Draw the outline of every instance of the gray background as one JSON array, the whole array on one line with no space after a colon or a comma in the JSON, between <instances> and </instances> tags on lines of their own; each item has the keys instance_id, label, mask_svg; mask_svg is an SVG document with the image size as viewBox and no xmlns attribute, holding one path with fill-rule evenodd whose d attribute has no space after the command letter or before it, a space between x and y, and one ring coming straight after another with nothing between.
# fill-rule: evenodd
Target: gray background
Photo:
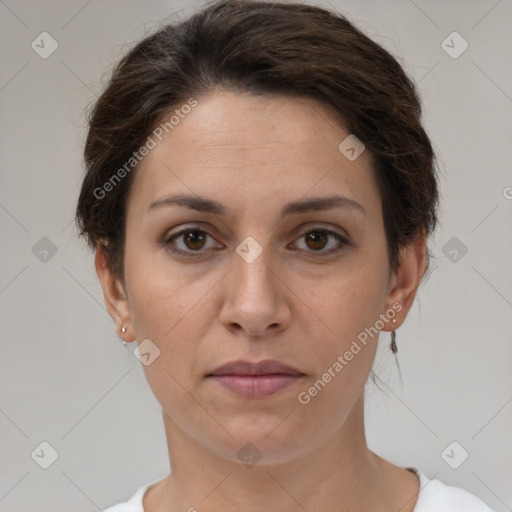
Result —
<instances>
[{"instance_id":1,"label":"gray background","mask_svg":"<svg viewBox=\"0 0 512 512\"><path fill-rule=\"evenodd\" d=\"M91 254L77 238L72 222L82 170L81 152L85 134L84 110L101 91L112 65L132 43L157 27L172 13L189 14L203 2L167 1L0 1L1 51L0 87L1 153L0 224L2 234L0 284L2 338L0 414L0 510L4 512L33 511L95 511L126 499L142 484L166 475L169 465L160 409L147 384L140 363L120 341L105 309ZM512 510L512 373L510 369L512 357L512 230L512 183L511 0L451 1L335 1L318 3L336 8L395 55L417 82L425 107L424 121L440 157L442 201L441 224L431 244L435 258L430 279L423 285L404 326L396 332L404 383L401 388L387 333L383 332L374 370L386 384L385 393L369 384L366 422L369 447L395 464L418 467L429 477L473 491L497 511ZM58 49L45 60L30 47L44 30L58 42ZM455 30L470 44L458 58L450 57L440 44ZM50 444L59 456L51 466L43 470L40 454L42 441ZM464 450L470 455L456 470L444 460L459 464ZM453 441L458 443L448 458L441 455ZM58 252L53 253L44 237L50 239ZM51 450L42 446L47 461Z\"/></svg>"}]
</instances>

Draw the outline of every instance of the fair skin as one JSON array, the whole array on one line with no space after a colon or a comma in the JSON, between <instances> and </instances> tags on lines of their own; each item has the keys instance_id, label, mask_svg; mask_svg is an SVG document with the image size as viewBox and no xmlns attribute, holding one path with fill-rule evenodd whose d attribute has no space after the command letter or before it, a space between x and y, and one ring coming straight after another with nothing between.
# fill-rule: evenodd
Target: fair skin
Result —
<instances>
[{"instance_id":1,"label":"fair skin","mask_svg":"<svg viewBox=\"0 0 512 512\"><path fill-rule=\"evenodd\" d=\"M412 512L420 486L416 475L386 461L368 449L364 429L364 389L375 355L379 336L373 337L308 404L299 403L298 394L308 390L366 328L370 328L394 304L402 305L394 323L386 321L382 331L397 329L406 318L425 270L426 237L401 250L401 266L395 273L389 265L379 191L371 170L371 156L367 150L352 162L337 149L348 134L327 109L312 100L254 96L219 91L198 99L198 105L144 158L134 177L127 208L124 281L116 278L107 266L104 252L98 248L95 262L107 306L122 339L139 343L148 338L161 352L144 370L150 386L162 408L172 473L152 486L142 500L146 512L208 511L325 511ZM288 387L266 398L242 398L205 376L221 364L239 359L252 360L275 359L298 368L303 375ZM364 208L339 207L278 216L285 203L335 195L346 196ZM147 210L152 202L176 193L205 197L228 207L229 214L223 215L167 204ZM255 239L263 252L249 264L235 249L248 235ZM249 442L256 446L261 457L251 468L243 464L236 453ZM305 233L326 228L346 237L348 245L332 237L315 239ZM188 226L193 237L182 235L165 245L163 241ZM189 258L171 252L172 247L193 255ZM197 229L207 232L198 239Z\"/></svg>"}]
</instances>

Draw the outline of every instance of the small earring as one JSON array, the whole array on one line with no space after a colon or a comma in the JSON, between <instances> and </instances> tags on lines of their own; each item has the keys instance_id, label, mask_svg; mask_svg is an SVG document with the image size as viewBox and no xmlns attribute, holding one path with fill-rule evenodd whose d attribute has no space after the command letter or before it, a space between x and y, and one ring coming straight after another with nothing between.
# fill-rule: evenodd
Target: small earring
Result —
<instances>
[{"instance_id":1,"label":"small earring","mask_svg":"<svg viewBox=\"0 0 512 512\"><path fill-rule=\"evenodd\" d=\"M396 339L396 333L394 329L391 334L391 342L390 347L393 354L396 354L398 349L397 350ZM393 319L392 322L395 323L396 323L396 319Z\"/></svg>"},{"instance_id":2,"label":"small earring","mask_svg":"<svg viewBox=\"0 0 512 512\"><path fill-rule=\"evenodd\" d=\"M121 333L124 334L126 333L127 329L124 325L121 329ZM122 342L125 347L127 347L127 343L123 340Z\"/></svg>"},{"instance_id":3,"label":"small earring","mask_svg":"<svg viewBox=\"0 0 512 512\"><path fill-rule=\"evenodd\" d=\"M397 350L396 339L396 334L394 329L391 334L391 342L390 347L393 354L396 354L398 349Z\"/></svg>"}]
</instances>

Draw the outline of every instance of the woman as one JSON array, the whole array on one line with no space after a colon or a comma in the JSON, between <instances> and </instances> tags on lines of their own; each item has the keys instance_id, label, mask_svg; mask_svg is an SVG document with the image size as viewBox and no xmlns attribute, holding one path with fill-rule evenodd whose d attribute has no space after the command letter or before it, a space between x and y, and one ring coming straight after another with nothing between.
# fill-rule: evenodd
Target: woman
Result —
<instances>
[{"instance_id":1,"label":"woman","mask_svg":"<svg viewBox=\"0 0 512 512\"><path fill-rule=\"evenodd\" d=\"M490 511L486 504L466 491L427 478L419 469L394 466L368 449L364 429L364 391L373 363L380 331L391 332L391 348L396 353L395 331L404 321L428 267L427 239L436 227L438 194L433 148L420 122L421 106L414 85L394 58L337 13L299 3L219 1L179 24L166 26L136 45L118 64L109 85L92 110L85 150L86 172L77 209L77 223L93 249L106 304L124 343L134 342L150 386L162 408L172 472L163 479L142 486L128 502L109 508L108 512L322 510L388 512Z\"/></svg>"}]
</instances>

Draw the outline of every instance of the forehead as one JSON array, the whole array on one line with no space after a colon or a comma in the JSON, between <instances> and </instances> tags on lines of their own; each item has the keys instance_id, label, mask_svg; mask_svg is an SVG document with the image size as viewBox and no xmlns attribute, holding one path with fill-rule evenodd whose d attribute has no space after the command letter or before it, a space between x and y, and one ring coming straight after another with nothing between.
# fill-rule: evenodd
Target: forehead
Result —
<instances>
[{"instance_id":1,"label":"forehead","mask_svg":"<svg viewBox=\"0 0 512 512\"><path fill-rule=\"evenodd\" d=\"M145 207L162 195L174 192L212 196L214 191L229 199L231 205L239 199L241 207L249 201L260 204L265 199L283 203L311 193L316 196L336 192L342 193L361 203L371 203L379 200L371 171L371 155L365 151L352 162L340 151L339 145L350 135L328 109L311 99L265 96L254 96L229 92L217 92L197 99L197 106L181 116L178 123L161 136L161 141L153 137L156 144L144 158L136 172L129 201L138 209Z\"/></svg>"}]
</instances>

